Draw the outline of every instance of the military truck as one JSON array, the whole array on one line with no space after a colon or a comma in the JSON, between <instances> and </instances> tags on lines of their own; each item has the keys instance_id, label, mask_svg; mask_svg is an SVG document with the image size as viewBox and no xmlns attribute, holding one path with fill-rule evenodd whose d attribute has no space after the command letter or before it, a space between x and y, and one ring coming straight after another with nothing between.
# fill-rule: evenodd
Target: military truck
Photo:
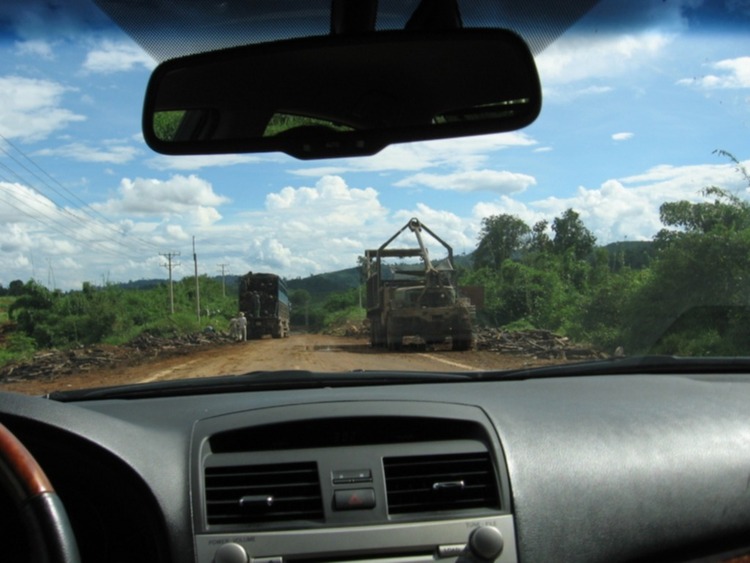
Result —
<instances>
[{"instance_id":1,"label":"military truck","mask_svg":"<svg viewBox=\"0 0 750 563\"><path fill-rule=\"evenodd\" d=\"M271 273L256 273L250 272L239 279L239 309L244 312L247 322L248 339L258 339L270 334L273 338L284 338L289 336L290 305L285 281L276 275Z\"/></svg>"},{"instance_id":2,"label":"military truck","mask_svg":"<svg viewBox=\"0 0 750 563\"><path fill-rule=\"evenodd\" d=\"M364 264L367 292L366 304L370 330L371 346L376 347L386 347L391 350L400 350L406 337L418 338L426 345L450 342L453 350L466 350L475 346L474 333L475 311L468 298L460 297L457 290L452 248L416 218L412 219L379 248L365 251ZM446 250L448 256L434 266L430 258L422 234L427 233ZM408 229L415 236L417 245L411 248L390 248L391 244ZM419 258L420 262L416 264L403 263L408 258ZM385 259L401 261L393 265Z\"/></svg>"}]
</instances>

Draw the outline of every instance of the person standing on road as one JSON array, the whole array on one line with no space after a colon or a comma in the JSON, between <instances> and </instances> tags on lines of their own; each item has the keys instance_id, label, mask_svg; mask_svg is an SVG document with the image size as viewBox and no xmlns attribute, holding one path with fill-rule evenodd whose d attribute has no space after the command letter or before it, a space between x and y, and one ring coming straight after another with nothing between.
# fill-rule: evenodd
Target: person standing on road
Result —
<instances>
[{"instance_id":1,"label":"person standing on road","mask_svg":"<svg viewBox=\"0 0 750 563\"><path fill-rule=\"evenodd\" d=\"M239 327L238 341L247 341L247 320L244 314L241 310L238 315L238 329Z\"/></svg>"},{"instance_id":2,"label":"person standing on road","mask_svg":"<svg viewBox=\"0 0 750 563\"><path fill-rule=\"evenodd\" d=\"M230 338L235 341L239 341L239 316L229 319L229 330Z\"/></svg>"}]
</instances>

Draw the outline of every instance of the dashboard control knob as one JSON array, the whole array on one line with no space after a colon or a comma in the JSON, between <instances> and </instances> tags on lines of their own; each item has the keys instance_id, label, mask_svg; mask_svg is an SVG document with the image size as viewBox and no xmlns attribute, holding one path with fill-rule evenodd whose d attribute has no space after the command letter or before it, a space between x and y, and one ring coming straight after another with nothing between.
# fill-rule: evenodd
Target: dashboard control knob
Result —
<instances>
[{"instance_id":1,"label":"dashboard control knob","mask_svg":"<svg viewBox=\"0 0 750 563\"><path fill-rule=\"evenodd\" d=\"M230 542L223 545L217 549L214 555L213 563L248 563L249 559L247 552L242 546L236 543Z\"/></svg>"},{"instance_id":2,"label":"dashboard control knob","mask_svg":"<svg viewBox=\"0 0 750 563\"><path fill-rule=\"evenodd\" d=\"M501 532L495 526L481 526L472 531L470 535L468 544L471 551L475 556L483 560L489 561L493 561L499 556L503 549L504 545L504 541Z\"/></svg>"}]
</instances>

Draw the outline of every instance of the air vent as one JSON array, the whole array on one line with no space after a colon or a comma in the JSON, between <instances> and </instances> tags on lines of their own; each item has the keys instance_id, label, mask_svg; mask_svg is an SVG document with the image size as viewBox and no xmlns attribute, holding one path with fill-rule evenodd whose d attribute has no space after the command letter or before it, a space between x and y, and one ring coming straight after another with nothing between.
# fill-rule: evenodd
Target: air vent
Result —
<instances>
[{"instance_id":1,"label":"air vent","mask_svg":"<svg viewBox=\"0 0 750 563\"><path fill-rule=\"evenodd\" d=\"M437 455L390 458L384 459L388 506L388 514L418 513L483 508L499 508L499 498L495 476L491 460L487 452L467 454Z\"/></svg>"},{"instance_id":2,"label":"air vent","mask_svg":"<svg viewBox=\"0 0 750 563\"><path fill-rule=\"evenodd\" d=\"M228 467L206 467L205 474L206 509L208 524L213 525L260 523L302 520L307 521L323 519L323 506L316 462L273 465L242 466Z\"/></svg>"}]
</instances>

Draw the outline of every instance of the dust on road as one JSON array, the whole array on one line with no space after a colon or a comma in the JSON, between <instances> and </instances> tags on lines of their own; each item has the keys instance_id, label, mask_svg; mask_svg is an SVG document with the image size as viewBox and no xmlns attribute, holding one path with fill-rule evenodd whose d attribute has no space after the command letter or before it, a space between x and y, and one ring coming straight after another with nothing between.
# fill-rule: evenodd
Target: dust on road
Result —
<instances>
[{"instance_id":1,"label":"dust on road","mask_svg":"<svg viewBox=\"0 0 750 563\"><path fill-rule=\"evenodd\" d=\"M552 360L542 360L487 351L474 351L456 352L444 350L423 350L415 347L396 352L370 348L368 339L312 334L292 334L289 338L256 340L205 348L167 359L159 359L133 366L105 369L47 379L14 382L0 385L0 389L36 395L42 395L53 391L211 376L245 373L251 371L304 370L319 372L348 372L358 370L380 370L449 372L481 370L510 369L560 363Z\"/></svg>"}]
</instances>

